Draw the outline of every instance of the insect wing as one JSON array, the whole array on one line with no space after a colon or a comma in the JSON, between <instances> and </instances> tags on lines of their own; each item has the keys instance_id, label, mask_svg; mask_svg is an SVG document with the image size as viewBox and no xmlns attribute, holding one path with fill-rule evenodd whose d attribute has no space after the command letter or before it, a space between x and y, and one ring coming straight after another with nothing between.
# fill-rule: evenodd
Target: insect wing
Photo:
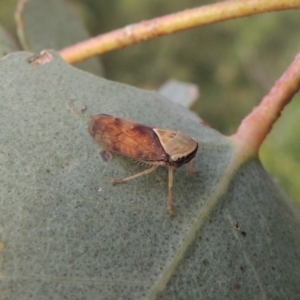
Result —
<instances>
[{"instance_id":1,"label":"insect wing","mask_svg":"<svg viewBox=\"0 0 300 300\"><path fill-rule=\"evenodd\" d=\"M89 127L89 131L92 137L101 145L106 149L132 158L141 161L152 163L158 163L166 160L166 155L156 134L151 127L127 120L107 115L101 114L92 117Z\"/></svg>"}]
</instances>

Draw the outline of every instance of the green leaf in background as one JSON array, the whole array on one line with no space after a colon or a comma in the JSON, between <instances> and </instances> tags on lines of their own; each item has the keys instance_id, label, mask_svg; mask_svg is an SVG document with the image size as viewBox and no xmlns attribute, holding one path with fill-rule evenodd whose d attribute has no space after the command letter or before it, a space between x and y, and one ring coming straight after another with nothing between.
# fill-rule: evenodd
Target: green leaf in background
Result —
<instances>
[{"instance_id":1,"label":"green leaf in background","mask_svg":"<svg viewBox=\"0 0 300 300\"><path fill-rule=\"evenodd\" d=\"M7 31L0 25L0 57L4 56L9 53L20 50L12 36L11 37Z\"/></svg>"},{"instance_id":2,"label":"green leaf in background","mask_svg":"<svg viewBox=\"0 0 300 300\"><path fill-rule=\"evenodd\" d=\"M70 66L52 52L54 59L47 64L39 66L28 63L29 53L12 54L0 60L0 262L0 299L233 299L297 299L300 293L300 223L299 212L277 187L256 158L240 165L235 155L235 148L228 139L216 131L203 125L193 113L155 93L108 81ZM109 180L132 174L145 168L122 156L114 155L110 162L103 161L99 153L102 149L90 138L87 128L90 114L106 113L165 128L175 128L192 136L201 144L193 167L201 174L187 177L184 166L175 172L174 195L175 218L169 218L167 214L167 169L161 168L156 172L121 185L112 186Z\"/></svg>"},{"instance_id":3,"label":"green leaf in background","mask_svg":"<svg viewBox=\"0 0 300 300\"><path fill-rule=\"evenodd\" d=\"M17 29L20 42L24 49L33 51L37 53L45 49L52 49L59 50L67 46L72 45L89 38L90 36L82 22L64 1L58 0L46 0L48 1L32 0L25 1L23 0L19 0L18 8L16 13ZM98 58L92 58L86 61L76 64L77 67L97 75L103 75L103 70Z\"/></svg>"}]
</instances>

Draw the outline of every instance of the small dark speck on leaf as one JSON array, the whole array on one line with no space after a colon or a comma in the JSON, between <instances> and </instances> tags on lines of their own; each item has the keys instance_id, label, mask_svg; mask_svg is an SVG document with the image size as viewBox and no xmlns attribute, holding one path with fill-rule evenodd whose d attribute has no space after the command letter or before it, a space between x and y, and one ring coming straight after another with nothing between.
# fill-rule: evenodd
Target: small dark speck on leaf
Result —
<instances>
[{"instance_id":1,"label":"small dark speck on leaf","mask_svg":"<svg viewBox=\"0 0 300 300\"><path fill-rule=\"evenodd\" d=\"M241 229L241 228L238 222L235 222L234 225L235 229L240 232L241 232L241 233L245 238L246 236L246 232L242 230Z\"/></svg>"},{"instance_id":2,"label":"small dark speck on leaf","mask_svg":"<svg viewBox=\"0 0 300 300\"><path fill-rule=\"evenodd\" d=\"M122 237L123 240L127 240L128 238L128 234L126 233L122 233L121 237Z\"/></svg>"},{"instance_id":3,"label":"small dark speck on leaf","mask_svg":"<svg viewBox=\"0 0 300 300\"><path fill-rule=\"evenodd\" d=\"M109 162L112 158L112 156L110 152L108 151L104 151L106 150L102 151L101 150L100 155L101 157L104 162Z\"/></svg>"},{"instance_id":4,"label":"small dark speck on leaf","mask_svg":"<svg viewBox=\"0 0 300 300\"><path fill-rule=\"evenodd\" d=\"M209 265L209 261L207 259L203 259L205 260L202 260L202 264L205 266L208 266Z\"/></svg>"},{"instance_id":5,"label":"small dark speck on leaf","mask_svg":"<svg viewBox=\"0 0 300 300\"><path fill-rule=\"evenodd\" d=\"M68 169L69 165L69 164L70 163L67 162L63 163L62 169L63 168L64 169Z\"/></svg>"},{"instance_id":6,"label":"small dark speck on leaf","mask_svg":"<svg viewBox=\"0 0 300 300\"><path fill-rule=\"evenodd\" d=\"M234 287L235 289L239 289L240 288L240 284L236 283L235 282Z\"/></svg>"},{"instance_id":7,"label":"small dark speck on leaf","mask_svg":"<svg viewBox=\"0 0 300 300\"><path fill-rule=\"evenodd\" d=\"M239 222L235 222L235 224L234 225L236 230L240 231L241 229L238 223Z\"/></svg>"}]
</instances>

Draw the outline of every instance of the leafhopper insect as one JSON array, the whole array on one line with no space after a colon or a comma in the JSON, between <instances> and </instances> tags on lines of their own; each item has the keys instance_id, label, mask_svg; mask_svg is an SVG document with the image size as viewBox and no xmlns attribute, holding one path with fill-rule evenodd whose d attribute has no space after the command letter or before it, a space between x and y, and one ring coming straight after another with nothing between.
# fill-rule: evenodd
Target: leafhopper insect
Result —
<instances>
[{"instance_id":1,"label":"leafhopper insect","mask_svg":"<svg viewBox=\"0 0 300 300\"><path fill-rule=\"evenodd\" d=\"M100 114L91 117L89 128L90 135L105 149L147 164L151 165L151 167L139 173L125 178L112 180L113 184L121 183L155 171L160 166L168 166L168 215L174 216L173 207L173 198L172 194L173 178L173 173L174 169L178 168L187 163L189 163L187 174L192 174L192 160L196 155L198 148L198 143L191 137L179 131L167 129L163 129L152 127L124 119L104 114Z\"/></svg>"}]
</instances>

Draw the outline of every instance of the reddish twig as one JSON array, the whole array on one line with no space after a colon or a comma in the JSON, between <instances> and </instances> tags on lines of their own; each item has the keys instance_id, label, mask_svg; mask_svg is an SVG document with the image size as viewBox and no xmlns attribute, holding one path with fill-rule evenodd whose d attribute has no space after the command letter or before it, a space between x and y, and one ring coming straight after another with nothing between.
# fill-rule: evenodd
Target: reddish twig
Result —
<instances>
[{"instance_id":1,"label":"reddish twig","mask_svg":"<svg viewBox=\"0 0 300 300\"><path fill-rule=\"evenodd\" d=\"M256 107L253 110L242 122L239 127L237 133L229 138L243 150L243 155L247 157L252 156L257 154L260 147L275 122L279 117L285 105L289 103L293 97L298 91L300 87L300 52L286 71L282 76L275 84L268 95L264 97L261 103Z\"/></svg>"},{"instance_id":2,"label":"reddish twig","mask_svg":"<svg viewBox=\"0 0 300 300\"><path fill-rule=\"evenodd\" d=\"M196 27L232 19L249 16L272 11L300 8L300 0L291 0L287 1L281 0L230 0L187 10L131 25L125 27L87 40L61 50L60 53L64 60L72 64L109 51L123 48L129 45L135 44L139 42L149 40L159 36L171 34L180 31Z\"/></svg>"}]
</instances>

